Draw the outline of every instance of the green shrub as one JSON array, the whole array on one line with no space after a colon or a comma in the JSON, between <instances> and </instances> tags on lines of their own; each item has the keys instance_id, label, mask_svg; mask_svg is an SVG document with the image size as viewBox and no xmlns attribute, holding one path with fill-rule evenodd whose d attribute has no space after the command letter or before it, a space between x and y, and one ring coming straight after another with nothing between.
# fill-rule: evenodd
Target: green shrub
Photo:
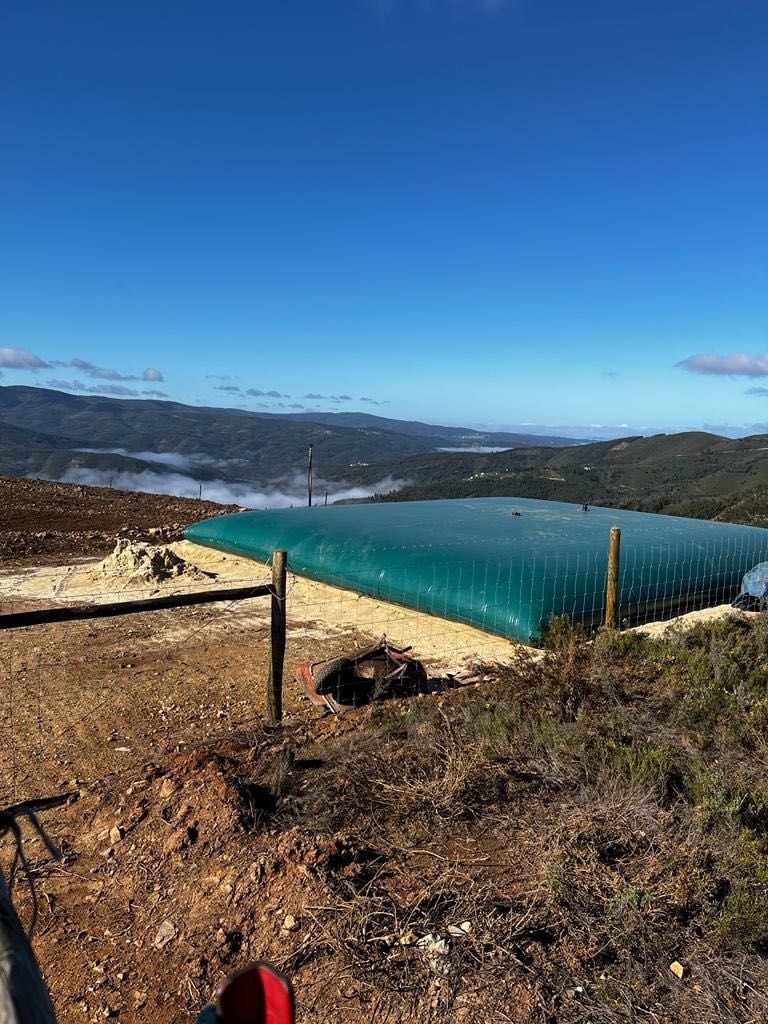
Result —
<instances>
[{"instance_id":1,"label":"green shrub","mask_svg":"<svg viewBox=\"0 0 768 1024\"><path fill-rule=\"evenodd\" d=\"M733 885L723 905L723 909L717 925L720 942L725 948L747 952L751 951L764 952L768 951L768 883L741 879Z\"/></svg>"},{"instance_id":2,"label":"green shrub","mask_svg":"<svg viewBox=\"0 0 768 1024\"><path fill-rule=\"evenodd\" d=\"M578 624L574 624L571 618L567 615L557 616L551 614L543 630L541 638L544 649L556 655L570 654L584 642L585 636L583 628Z\"/></svg>"},{"instance_id":3,"label":"green shrub","mask_svg":"<svg viewBox=\"0 0 768 1024\"><path fill-rule=\"evenodd\" d=\"M762 787L750 788L736 783L726 778L723 771L701 762L693 762L688 764L685 784L686 794L698 811L700 824L705 830L720 827L738 831L745 828L761 833L768 831L768 790Z\"/></svg>"},{"instance_id":4,"label":"green shrub","mask_svg":"<svg viewBox=\"0 0 768 1024\"><path fill-rule=\"evenodd\" d=\"M470 736L480 747L485 757L492 761L509 755L512 742L519 732L524 718L522 708L516 704L495 706L487 703L482 705L472 717L469 726Z\"/></svg>"},{"instance_id":5,"label":"green shrub","mask_svg":"<svg viewBox=\"0 0 768 1024\"><path fill-rule=\"evenodd\" d=\"M619 744L613 748L613 757L616 767L637 787L654 791L661 804L668 804L681 790L681 774L674 752L667 746L657 746L641 743L632 743L627 745Z\"/></svg>"}]
</instances>

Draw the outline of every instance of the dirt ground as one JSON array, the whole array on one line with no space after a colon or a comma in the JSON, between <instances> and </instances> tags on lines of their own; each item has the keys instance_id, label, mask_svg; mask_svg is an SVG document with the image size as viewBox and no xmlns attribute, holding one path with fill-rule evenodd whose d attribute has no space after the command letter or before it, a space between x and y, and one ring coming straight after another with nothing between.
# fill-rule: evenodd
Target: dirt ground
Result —
<instances>
[{"instance_id":1,"label":"dirt ground","mask_svg":"<svg viewBox=\"0 0 768 1024\"><path fill-rule=\"evenodd\" d=\"M190 765L202 817L218 817L219 807L202 808L214 795L208 791L209 774L228 744L252 750L262 745L269 648L269 600L259 599L82 622L62 623L0 633L3 692L0 701L0 805L65 792L79 794L67 812L48 812L46 825L66 852L64 866L45 867L45 919L37 944L63 1021L101 1018L107 1011L127 1020L186 1021L197 1000L211 997L215 979L207 987L190 979L180 1004L177 982L147 977L117 999L109 998L97 965L115 960L114 896L104 899L103 869L112 872L128 847L124 844L102 862L110 827L99 830L101 792L116 794L125 783L137 794L165 764ZM184 522L229 509L138 494L123 504L121 493L71 485L2 480L8 511L1 536L0 613L67 603L81 604L270 581L270 568L176 539ZM440 692L478 681L472 666L480 661L509 657L512 645L477 631L288 575L288 625L284 693L285 724L272 742L279 748L286 736L342 736L355 727L355 720L329 719L306 701L295 678L299 664L327 658L387 634L395 644L413 644L430 668L431 688ZM104 569L101 557L111 551L118 537L168 543L190 569L163 581ZM237 862L241 829L226 837L225 863ZM226 809L223 836L246 811L239 805ZM133 977L135 936L121 975ZM267 956L271 947L253 945L253 955ZM84 870L94 840L96 860ZM147 870L129 858L132 872ZM209 938L220 945L218 925Z\"/></svg>"},{"instance_id":2,"label":"dirt ground","mask_svg":"<svg viewBox=\"0 0 768 1024\"><path fill-rule=\"evenodd\" d=\"M116 1018L129 1024L179 1024L193 1020L226 975L256 959L267 959L290 974L296 989L300 1021L315 1024L378 1022L513 1022L763 1020L756 993L765 979L751 959L734 957L706 974L709 950L679 923L678 896L694 868L681 864L687 835L666 837L668 820L641 788L623 796L594 778L586 790L571 784L561 763L538 753L538 739L520 730L516 753L490 754L499 724L518 713L503 703L502 667L530 653L486 634L289 575L283 725L264 726L270 602L260 599L0 632L0 806L28 797L72 793L67 805L41 816L64 859L54 864L31 832L26 846L41 905L35 945L62 1024ZM188 520L214 511L199 504L132 494L124 516L118 492L25 482L7 487L9 522L26 539L25 522L54 537L13 543L0 564L0 613L57 603L129 599L177 590L267 581L268 568L175 539L188 504ZM365 643L385 631L395 643L411 643L430 671L433 693L332 716L307 703L296 680L297 667ZM581 879L626 876L623 891L658 883L666 894L650 911L655 922L669 899L668 940L642 949L629 937L607 956L604 938L576 927L552 896L566 848ZM195 570L160 581L106 572L99 564L121 533L170 545ZM700 965L690 985L669 974L669 962L677 957ZM30 898L20 879L13 892L22 916L29 920ZM607 904L623 927L637 912L620 901ZM478 715L489 718L471 726L471 744L457 730ZM6 868L12 851L6 840L0 850ZM705 1005L708 1016L690 1016L693 1005ZM653 870L642 858L653 848Z\"/></svg>"},{"instance_id":3,"label":"dirt ground","mask_svg":"<svg viewBox=\"0 0 768 1024\"><path fill-rule=\"evenodd\" d=\"M60 623L0 633L0 655L10 675L5 714L0 716L0 802L39 795L40 789L76 780L78 786L179 744L190 744L245 728L264 719L270 644L270 601L256 599L80 622ZM475 664L509 659L516 646L478 631L290 575L287 590L287 642L284 681L284 708L288 722L311 713L296 676L300 664L328 659L387 635L393 643L411 645L430 671L431 687L441 689L478 682ZM270 567L183 541L170 546L185 561L188 571L164 580L144 580L128 573L104 572L101 561L91 560L63 566L0 570L0 612L67 603L84 604L247 585L259 586L272 580Z\"/></svg>"},{"instance_id":4,"label":"dirt ground","mask_svg":"<svg viewBox=\"0 0 768 1024\"><path fill-rule=\"evenodd\" d=\"M9 676L5 713L0 715L0 802L39 794L41 785L62 785L68 777L86 783L173 746L227 734L263 720L269 659L270 600L260 598L113 618L56 624L0 633L0 652ZM178 523L164 524L163 514L178 514L180 508L161 499L153 514L149 495L140 495L143 521L157 523L146 536L179 565L164 579L135 567L125 555L79 558L88 540L72 526L81 522L81 507L105 500L70 485L56 485L58 544L70 538L70 559L67 563L0 567L0 613L71 603L79 605L270 583L271 567L182 540L161 543L180 532ZM331 658L386 635L394 645L410 647L426 664L433 689L477 682L476 664L509 660L517 645L477 630L301 578L289 571L286 602L288 623L283 706L288 719L308 712L296 674L302 664ZM32 481L24 481L20 494L26 504ZM118 546L132 550L122 527ZM48 500L51 485L43 484L43 497Z\"/></svg>"},{"instance_id":5,"label":"dirt ground","mask_svg":"<svg viewBox=\"0 0 768 1024\"><path fill-rule=\"evenodd\" d=\"M182 862L188 826L197 835L209 829L218 853L206 866L207 875L225 872L206 898L209 912L198 911L201 951L210 943L216 958L221 949L224 908L218 901L241 857L255 855L242 849L247 808L240 798L238 785L224 783L215 766L235 736L246 750L260 747L269 646L268 601L260 599L222 608L215 605L78 624L70 623L0 635L0 653L12 688L0 717L0 806L33 796L73 791L79 796L65 817L55 811L45 816L45 825L65 852L64 865L43 867L40 883L45 909L35 948L48 975L60 1021L99 1020L110 1014L131 1022L192 1020L227 968L201 977L194 968L180 993L175 952L188 949L186 938L159 954L132 921L135 903L149 907L158 899L162 914L192 922L191 909L171 911L161 893L167 888L201 899L200 878L190 879ZM184 750L192 750L189 777L179 783L181 793L188 787L198 806L193 825L162 824L158 835L158 820L143 813L148 778L172 763L186 776ZM299 661L328 655L329 637L304 635L293 622L286 659L285 722L281 735L318 716L299 696L293 677ZM61 580L86 576L89 596L94 593L88 566L41 571L42 580L53 580L59 601ZM156 895L131 890L138 880L166 874L167 880L151 883ZM34 607L34 574L25 574L25 607ZM125 810L103 811L100 805L116 799L122 805L124 788L131 790ZM111 874L123 863L131 876L102 882L103 870ZM130 840L140 822L145 830L140 851ZM347 648L359 637L340 631L340 643ZM128 599L146 594L148 587L123 590ZM127 832L112 852L115 826ZM68 596L83 600L76 585ZM25 890L18 888L20 904L25 906ZM251 578L260 583L264 572L254 572ZM165 779L165 793L174 783ZM36 852L33 838L27 852Z\"/></svg>"},{"instance_id":6,"label":"dirt ground","mask_svg":"<svg viewBox=\"0 0 768 1024\"><path fill-rule=\"evenodd\" d=\"M210 516L238 510L238 506L224 506L211 502L82 485L0 476L0 565L4 567L63 563L79 557L103 557L113 548L117 535L143 540L178 539L184 526Z\"/></svg>"}]
</instances>

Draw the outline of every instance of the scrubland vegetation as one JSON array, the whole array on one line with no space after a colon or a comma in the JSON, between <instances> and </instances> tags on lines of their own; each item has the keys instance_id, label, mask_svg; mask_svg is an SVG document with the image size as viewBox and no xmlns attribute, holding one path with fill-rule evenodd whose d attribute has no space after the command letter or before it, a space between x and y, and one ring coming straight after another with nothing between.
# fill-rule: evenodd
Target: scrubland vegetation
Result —
<instances>
[{"instance_id":1,"label":"scrubland vegetation","mask_svg":"<svg viewBox=\"0 0 768 1024\"><path fill-rule=\"evenodd\" d=\"M476 699L383 706L372 711L363 743L355 743L344 756L344 800L328 812L328 829L375 821L380 847L425 848L459 872L468 854L454 851L469 838L481 852L463 881L456 875L450 893L443 887L422 902L416 931L441 930L448 916L481 919L464 968L496 976L518 975L518 983L537 995L528 1011L531 1019L682 1020L683 1007L692 1020L754 1020L768 1009L768 768L768 620L733 617L654 639L635 633L602 632L592 644L562 620L551 623L545 660L522 658ZM356 912L375 914L379 898L366 889ZM671 962L682 963L683 980L670 973Z\"/></svg>"}]
</instances>

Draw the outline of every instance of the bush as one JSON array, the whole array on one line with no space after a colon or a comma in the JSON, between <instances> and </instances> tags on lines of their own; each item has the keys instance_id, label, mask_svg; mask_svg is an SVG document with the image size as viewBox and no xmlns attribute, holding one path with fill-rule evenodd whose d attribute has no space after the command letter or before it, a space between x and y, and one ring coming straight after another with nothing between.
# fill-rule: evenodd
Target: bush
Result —
<instances>
[{"instance_id":1,"label":"bush","mask_svg":"<svg viewBox=\"0 0 768 1024\"><path fill-rule=\"evenodd\" d=\"M651 744L636 743L638 744L620 745L614 748L614 761L619 770L636 786L654 791L660 803L667 805L681 790L681 775L676 756L668 746L655 746Z\"/></svg>"},{"instance_id":2,"label":"bush","mask_svg":"<svg viewBox=\"0 0 768 1024\"><path fill-rule=\"evenodd\" d=\"M740 880L733 887L724 904L722 914L717 925L720 942L724 948L743 951L768 952L768 885Z\"/></svg>"}]
</instances>

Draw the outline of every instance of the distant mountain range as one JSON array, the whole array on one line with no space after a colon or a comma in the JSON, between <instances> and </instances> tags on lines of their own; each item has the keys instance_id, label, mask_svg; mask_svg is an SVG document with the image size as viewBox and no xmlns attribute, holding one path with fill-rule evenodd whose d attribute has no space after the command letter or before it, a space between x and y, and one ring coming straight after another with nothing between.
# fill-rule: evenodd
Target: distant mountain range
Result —
<instances>
[{"instance_id":1,"label":"distant mountain range","mask_svg":"<svg viewBox=\"0 0 768 1024\"><path fill-rule=\"evenodd\" d=\"M77 480L102 484L119 474L122 487L135 475L137 487L156 476L167 477L168 486L181 486L170 475L204 483L215 481L263 488L294 479L305 468L308 446L312 445L318 480L342 486L352 470L386 461L396 471L373 477L389 487L403 478L396 470L399 461L410 456L436 454L446 448L505 448L513 446L577 444L574 439L494 432L398 420L361 413L273 414L231 409L189 406L176 402L77 396L59 391L29 387L0 387L0 474Z\"/></svg>"},{"instance_id":2,"label":"distant mountain range","mask_svg":"<svg viewBox=\"0 0 768 1024\"><path fill-rule=\"evenodd\" d=\"M522 496L619 507L768 526L768 434L732 439L702 431L644 437L631 437L558 448L531 447L489 454L449 453L410 456L397 462L398 473L411 482L396 493L385 496L386 500L406 500L492 496ZM360 466L352 472L351 481L363 484L369 479L370 470ZM377 464L376 473L385 475L392 467L388 462Z\"/></svg>"},{"instance_id":3,"label":"distant mountain range","mask_svg":"<svg viewBox=\"0 0 768 1024\"><path fill-rule=\"evenodd\" d=\"M768 525L768 433L734 439L700 431L584 442L569 438L477 430L353 413L272 414L189 406L176 402L79 396L41 388L0 386L0 475L33 476L191 496L201 493L210 500L255 506L302 503L306 496L304 475L308 445L313 447L316 495L331 500L365 500L374 495L385 501L505 495L603 505Z\"/></svg>"},{"instance_id":4,"label":"distant mountain range","mask_svg":"<svg viewBox=\"0 0 768 1024\"><path fill-rule=\"evenodd\" d=\"M313 445L317 496L331 500L362 500L375 493L383 501L503 495L535 497L768 525L768 434L732 439L703 431L592 442L437 425L358 413L273 414L187 405L165 401L83 397L52 390L24 387L0 387L0 475L28 476L195 496L202 485L204 498L256 506L304 502L307 447Z\"/></svg>"},{"instance_id":5,"label":"distant mountain range","mask_svg":"<svg viewBox=\"0 0 768 1024\"><path fill-rule=\"evenodd\" d=\"M449 445L457 447L496 447L500 448L525 447L533 445L553 447L583 443L578 439L570 436L532 434L528 433L500 431L484 431L467 427L446 426L414 421L399 420L361 412L313 412L308 413L273 414L267 413L251 414L268 418L309 422L338 427L344 427L392 432L423 439L431 446L439 448Z\"/></svg>"}]
</instances>

